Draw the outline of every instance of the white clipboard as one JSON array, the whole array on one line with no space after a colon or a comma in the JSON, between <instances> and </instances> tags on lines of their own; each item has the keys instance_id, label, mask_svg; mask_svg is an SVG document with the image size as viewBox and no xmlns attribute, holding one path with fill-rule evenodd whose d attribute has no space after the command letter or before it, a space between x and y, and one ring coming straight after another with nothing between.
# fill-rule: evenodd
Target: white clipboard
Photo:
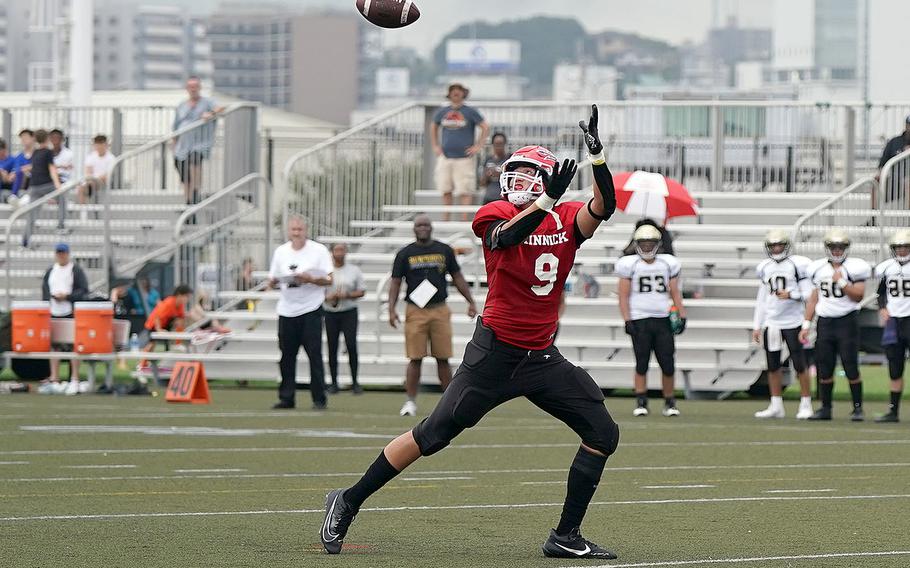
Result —
<instances>
[{"instance_id":1,"label":"white clipboard","mask_svg":"<svg viewBox=\"0 0 910 568\"><path fill-rule=\"evenodd\" d=\"M430 300L436 295L438 288L427 280L424 280L409 293L409 297L412 302L420 308L424 308Z\"/></svg>"}]
</instances>

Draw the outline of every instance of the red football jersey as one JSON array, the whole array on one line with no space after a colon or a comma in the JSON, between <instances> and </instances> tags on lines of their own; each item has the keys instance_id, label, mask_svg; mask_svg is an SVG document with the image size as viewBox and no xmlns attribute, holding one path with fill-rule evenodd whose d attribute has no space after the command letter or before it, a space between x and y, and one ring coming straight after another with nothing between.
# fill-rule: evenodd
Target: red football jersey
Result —
<instances>
[{"instance_id":1,"label":"red football jersey","mask_svg":"<svg viewBox=\"0 0 910 568\"><path fill-rule=\"evenodd\" d=\"M567 202L556 205L539 226L522 244L493 251L484 247L488 292L482 316L484 323L492 329L499 340L522 348L538 350L548 347L552 343L558 323L558 309L565 281L573 265L578 245L575 236L575 221L577 213L584 203L578 202ZM501 200L486 204L478 210L472 225L474 233L482 239L491 223L500 220L508 220L520 213L519 209L507 201Z\"/></svg>"}]
</instances>

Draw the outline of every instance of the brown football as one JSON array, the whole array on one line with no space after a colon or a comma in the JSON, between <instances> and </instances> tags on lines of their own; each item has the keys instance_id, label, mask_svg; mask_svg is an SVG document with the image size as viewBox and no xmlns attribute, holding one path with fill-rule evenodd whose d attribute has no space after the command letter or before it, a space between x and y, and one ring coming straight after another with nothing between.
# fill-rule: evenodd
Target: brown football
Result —
<instances>
[{"instance_id":1,"label":"brown football","mask_svg":"<svg viewBox=\"0 0 910 568\"><path fill-rule=\"evenodd\" d=\"M414 23L420 16L419 10L412 0L356 0L355 4L357 9L363 17L373 24L383 28L399 28Z\"/></svg>"}]
</instances>

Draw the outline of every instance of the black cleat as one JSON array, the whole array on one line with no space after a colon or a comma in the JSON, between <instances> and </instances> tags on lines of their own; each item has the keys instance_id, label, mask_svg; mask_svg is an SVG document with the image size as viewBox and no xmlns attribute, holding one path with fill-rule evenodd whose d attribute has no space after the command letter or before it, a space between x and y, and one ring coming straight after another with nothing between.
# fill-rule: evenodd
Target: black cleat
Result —
<instances>
[{"instance_id":1,"label":"black cleat","mask_svg":"<svg viewBox=\"0 0 910 568\"><path fill-rule=\"evenodd\" d=\"M272 406L272 409L294 409L296 405L292 402L286 401L279 401Z\"/></svg>"},{"instance_id":2,"label":"black cleat","mask_svg":"<svg viewBox=\"0 0 910 568\"><path fill-rule=\"evenodd\" d=\"M822 407L817 410L814 414L807 419L813 421L818 421L823 420L828 421L832 420L832 414L830 408Z\"/></svg>"},{"instance_id":3,"label":"black cleat","mask_svg":"<svg viewBox=\"0 0 910 568\"><path fill-rule=\"evenodd\" d=\"M877 423L895 423L899 422L899 415L894 411L892 410L887 413L876 418L875 421Z\"/></svg>"},{"instance_id":4,"label":"black cleat","mask_svg":"<svg viewBox=\"0 0 910 568\"><path fill-rule=\"evenodd\" d=\"M854 408L853 412L852 412L850 417L850 421L855 422L861 422L865 420L864 413L861 407L857 407L859 408Z\"/></svg>"},{"instance_id":5,"label":"black cleat","mask_svg":"<svg viewBox=\"0 0 910 568\"><path fill-rule=\"evenodd\" d=\"M326 498L326 514L320 535L323 546L328 554L337 554L341 552L344 538L351 523L354 519L358 511L350 507L343 499L344 489L337 489L330 492Z\"/></svg>"},{"instance_id":6,"label":"black cleat","mask_svg":"<svg viewBox=\"0 0 910 568\"><path fill-rule=\"evenodd\" d=\"M574 528L568 535L562 536L556 534L555 530L551 530L549 537L542 547L543 554L547 557L554 558L584 558L605 559L609 560L618 558L614 552L604 549L582 537L578 528Z\"/></svg>"}]
</instances>

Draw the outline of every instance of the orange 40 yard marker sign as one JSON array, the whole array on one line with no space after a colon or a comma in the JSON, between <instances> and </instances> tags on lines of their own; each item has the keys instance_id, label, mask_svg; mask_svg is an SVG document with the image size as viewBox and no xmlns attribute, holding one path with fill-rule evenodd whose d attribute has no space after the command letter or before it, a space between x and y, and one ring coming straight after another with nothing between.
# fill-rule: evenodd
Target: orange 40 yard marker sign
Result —
<instances>
[{"instance_id":1,"label":"orange 40 yard marker sign","mask_svg":"<svg viewBox=\"0 0 910 568\"><path fill-rule=\"evenodd\" d=\"M187 402L195 404L207 404L211 402L209 389L205 376L203 364L199 361L185 362L176 363L171 375L166 392L165 401L170 402Z\"/></svg>"}]
</instances>

